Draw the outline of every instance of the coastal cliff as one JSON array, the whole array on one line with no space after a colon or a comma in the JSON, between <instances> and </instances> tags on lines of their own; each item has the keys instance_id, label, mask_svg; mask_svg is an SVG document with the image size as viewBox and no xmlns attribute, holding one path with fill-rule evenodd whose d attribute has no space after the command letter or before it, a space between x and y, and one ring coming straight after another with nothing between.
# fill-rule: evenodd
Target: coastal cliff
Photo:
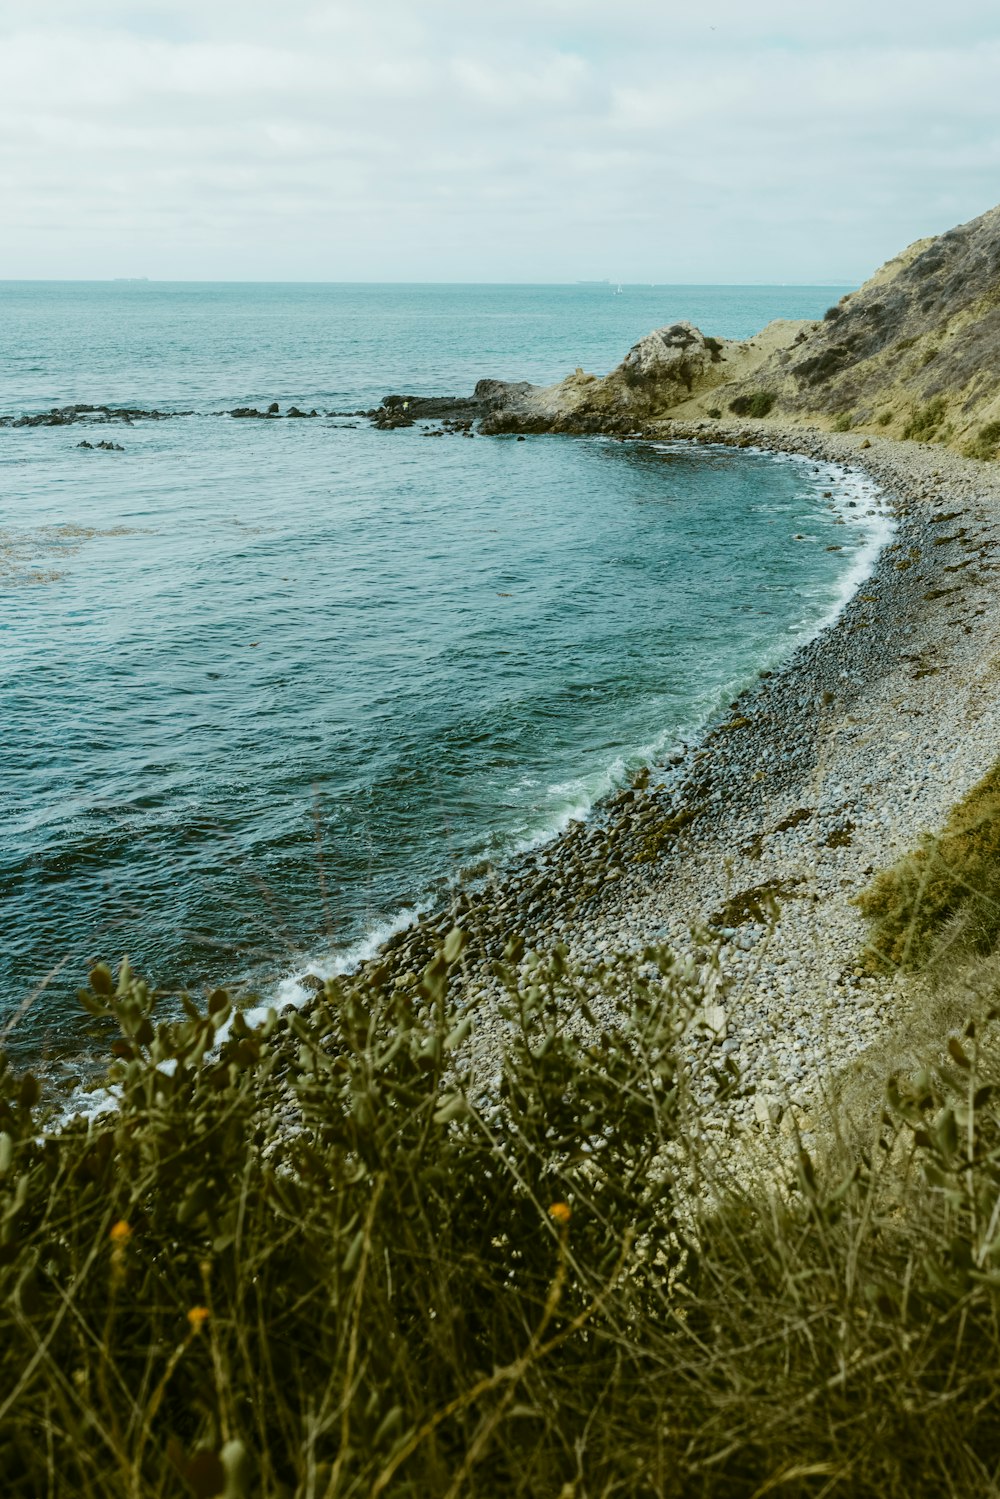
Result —
<instances>
[{"instance_id":1,"label":"coastal cliff","mask_svg":"<svg viewBox=\"0 0 1000 1499\"><path fill-rule=\"evenodd\" d=\"M990 459L1000 452L1000 211L999 207L938 237L918 241L885 264L859 290L844 297L817 322L777 321L745 342L710 337L684 321L647 334L603 380L579 370L555 386L543 388L483 381L475 393L487 410L483 431L625 432L649 423L747 418L785 427L803 425L939 443L972 458Z\"/></svg>"}]
</instances>

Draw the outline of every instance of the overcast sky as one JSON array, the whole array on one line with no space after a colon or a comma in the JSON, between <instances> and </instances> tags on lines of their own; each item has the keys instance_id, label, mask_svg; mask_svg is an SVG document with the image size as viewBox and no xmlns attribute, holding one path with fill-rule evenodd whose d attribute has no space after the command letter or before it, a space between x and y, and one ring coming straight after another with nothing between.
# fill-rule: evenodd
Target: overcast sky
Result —
<instances>
[{"instance_id":1,"label":"overcast sky","mask_svg":"<svg viewBox=\"0 0 1000 1499\"><path fill-rule=\"evenodd\" d=\"M162 4L103 0L0 0L0 278L145 276L168 279L561 281L608 277L625 282L857 282L907 242L977 215L1000 200L1000 11L995 0L837 0L691 0L508 0L482 7L471 0L164 0Z\"/></svg>"}]
</instances>

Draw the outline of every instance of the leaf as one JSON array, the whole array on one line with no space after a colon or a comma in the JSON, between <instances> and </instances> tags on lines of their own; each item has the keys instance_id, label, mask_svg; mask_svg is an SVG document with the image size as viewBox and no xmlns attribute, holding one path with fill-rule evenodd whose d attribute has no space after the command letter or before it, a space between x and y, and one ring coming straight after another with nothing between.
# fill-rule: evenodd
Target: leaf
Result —
<instances>
[{"instance_id":1,"label":"leaf","mask_svg":"<svg viewBox=\"0 0 1000 1499\"><path fill-rule=\"evenodd\" d=\"M972 1063L956 1037L952 1036L948 1040L948 1049L949 1053L958 1066L966 1070L970 1070Z\"/></svg>"},{"instance_id":2,"label":"leaf","mask_svg":"<svg viewBox=\"0 0 1000 1499\"><path fill-rule=\"evenodd\" d=\"M90 971L88 976L91 989L94 994L110 998L114 992L114 983L111 971L106 963L98 963Z\"/></svg>"},{"instance_id":3,"label":"leaf","mask_svg":"<svg viewBox=\"0 0 1000 1499\"><path fill-rule=\"evenodd\" d=\"M365 1231L362 1227L354 1236L342 1263L342 1269L345 1274L350 1273L358 1266L365 1240Z\"/></svg>"},{"instance_id":4,"label":"leaf","mask_svg":"<svg viewBox=\"0 0 1000 1499\"><path fill-rule=\"evenodd\" d=\"M109 1006L96 997L90 990L79 988L77 992L78 1001L93 1017L104 1018L108 1016L110 1012Z\"/></svg>"},{"instance_id":5,"label":"leaf","mask_svg":"<svg viewBox=\"0 0 1000 1499\"><path fill-rule=\"evenodd\" d=\"M473 1023L472 1017L467 1015L461 1020L447 1036L445 1040L445 1050L450 1051L456 1049L467 1037L471 1031Z\"/></svg>"},{"instance_id":6,"label":"leaf","mask_svg":"<svg viewBox=\"0 0 1000 1499\"><path fill-rule=\"evenodd\" d=\"M461 928L455 927L448 934L444 942L443 952L446 962L450 964L456 962L467 944L467 935Z\"/></svg>"},{"instance_id":7,"label":"leaf","mask_svg":"<svg viewBox=\"0 0 1000 1499\"><path fill-rule=\"evenodd\" d=\"M934 1122L933 1134L937 1144L947 1159L953 1157L958 1147L958 1128L954 1111L950 1108L944 1108Z\"/></svg>"},{"instance_id":8,"label":"leaf","mask_svg":"<svg viewBox=\"0 0 1000 1499\"><path fill-rule=\"evenodd\" d=\"M463 1115L468 1112L468 1105L463 1095L455 1094L443 1101L433 1115L433 1122L438 1125L443 1125Z\"/></svg>"}]
</instances>

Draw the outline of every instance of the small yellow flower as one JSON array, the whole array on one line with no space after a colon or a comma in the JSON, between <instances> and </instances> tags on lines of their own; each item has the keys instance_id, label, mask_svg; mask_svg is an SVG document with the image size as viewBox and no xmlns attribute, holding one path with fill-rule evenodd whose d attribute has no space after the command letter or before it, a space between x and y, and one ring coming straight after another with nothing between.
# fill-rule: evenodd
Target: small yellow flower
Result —
<instances>
[{"instance_id":1,"label":"small yellow flower","mask_svg":"<svg viewBox=\"0 0 1000 1499\"><path fill-rule=\"evenodd\" d=\"M194 1306L187 1313L187 1318L193 1333L198 1333L209 1318L210 1312L208 1308L203 1306Z\"/></svg>"},{"instance_id":2,"label":"small yellow flower","mask_svg":"<svg viewBox=\"0 0 1000 1499\"><path fill-rule=\"evenodd\" d=\"M564 1202L555 1202L548 1209L548 1213L555 1223L564 1227L568 1225L571 1219L572 1213L570 1206Z\"/></svg>"},{"instance_id":3,"label":"small yellow flower","mask_svg":"<svg viewBox=\"0 0 1000 1499\"><path fill-rule=\"evenodd\" d=\"M131 1226L123 1219L117 1221L110 1230L110 1237L114 1246L123 1246L130 1238L132 1234Z\"/></svg>"}]
</instances>

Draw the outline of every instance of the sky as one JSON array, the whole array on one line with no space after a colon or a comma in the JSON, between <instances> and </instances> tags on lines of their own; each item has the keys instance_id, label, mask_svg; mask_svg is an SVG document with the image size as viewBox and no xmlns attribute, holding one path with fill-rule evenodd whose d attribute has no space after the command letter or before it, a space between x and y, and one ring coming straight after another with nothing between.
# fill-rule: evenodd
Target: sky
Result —
<instances>
[{"instance_id":1,"label":"sky","mask_svg":"<svg viewBox=\"0 0 1000 1499\"><path fill-rule=\"evenodd\" d=\"M995 0L797 0L574 0L509 0L485 6L459 0L132 0L0 0L0 279L146 277L153 279L356 281L575 281L856 284L910 241L974 217L1000 200L1000 11Z\"/></svg>"}]
</instances>

